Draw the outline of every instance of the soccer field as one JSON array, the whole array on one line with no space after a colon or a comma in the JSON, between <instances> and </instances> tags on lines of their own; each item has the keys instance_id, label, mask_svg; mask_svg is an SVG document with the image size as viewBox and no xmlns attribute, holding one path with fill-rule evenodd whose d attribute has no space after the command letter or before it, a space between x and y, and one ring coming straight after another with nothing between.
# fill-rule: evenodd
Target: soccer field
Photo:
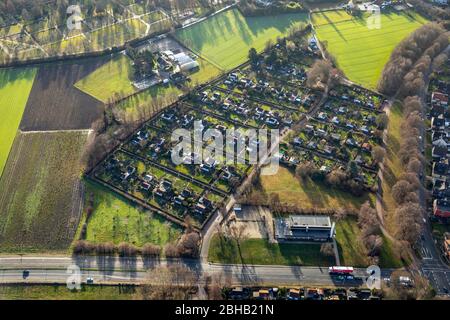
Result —
<instances>
[{"instance_id":1,"label":"soccer field","mask_svg":"<svg viewBox=\"0 0 450 320\"><path fill-rule=\"evenodd\" d=\"M381 14L380 24L380 28L369 28L370 22L372 21L368 14L360 18L352 17L342 10L314 13L312 16L312 21L315 27L319 40L325 43L328 50L337 60L338 66L350 80L364 86L375 89L384 66L388 61L391 53L398 43L405 38L416 29L428 21L417 14L403 12L401 13L395 13Z\"/></svg>"},{"instance_id":2,"label":"soccer field","mask_svg":"<svg viewBox=\"0 0 450 320\"><path fill-rule=\"evenodd\" d=\"M0 70L0 178L5 165L18 128L30 93L36 72L35 69L7 69L3 70Z\"/></svg>"},{"instance_id":3,"label":"soccer field","mask_svg":"<svg viewBox=\"0 0 450 320\"><path fill-rule=\"evenodd\" d=\"M227 70L231 69L248 60L248 55L249 49L253 47L259 51L263 50L268 40L275 41L277 37L285 36L291 27L302 22L305 23L309 20L307 14L300 13L296 14L287 14L274 16L254 17L245 18L238 10L228 10L204 21L176 32L176 37L186 46L209 61L221 68Z\"/></svg>"}]
</instances>

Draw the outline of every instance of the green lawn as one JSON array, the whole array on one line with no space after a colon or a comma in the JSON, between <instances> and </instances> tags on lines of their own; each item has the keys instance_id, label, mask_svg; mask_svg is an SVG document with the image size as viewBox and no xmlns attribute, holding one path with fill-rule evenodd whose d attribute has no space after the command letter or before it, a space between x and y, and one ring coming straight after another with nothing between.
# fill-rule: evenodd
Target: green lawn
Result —
<instances>
[{"instance_id":1,"label":"green lawn","mask_svg":"<svg viewBox=\"0 0 450 320\"><path fill-rule=\"evenodd\" d=\"M136 92L136 88L132 85L131 80L133 73L132 61L127 56L122 54L117 56L104 65L99 68L89 75L76 83L75 86L79 89L87 93L97 99L105 103L117 93L121 95L126 96Z\"/></svg>"},{"instance_id":2,"label":"green lawn","mask_svg":"<svg viewBox=\"0 0 450 320\"><path fill-rule=\"evenodd\" d=\"M223 240L216 234L211 241L208 257L209 261L214 263L247 264L272 265L280 265L327 266L335 264L334 257L323 256L320 252L321 244L269 244L267 240L259 239L249 239L244 241L241 245L243 259L240 258L239 252L235 240Z\"/></svg>"},{"instance_id":3,"label":"green lawn","mask_svg":"<svg viewBox=\"0 0 450 320\"><path fill-rule=\"evenodd\" d=\"M127 300L134 299L136 292L136 288L131 286L89 286L83 285L80 291L71 291L64 285L4 285L0 287L0 300Z\"/></svg>"},{"instance_id":4,"label":"green lawn","mask_svg":"<svg viewBox=\"0 0 450 320\"><path fill-rule=\"evenodd\" d=\"M29 94L31 90L36 72L36 69L2 69L0 72L0 152L0 176L1 176L9 154L27 102Z\"/></svg>"},{"instance_id":5,"label":"green lawn","mask_svg":"<svg viewBox=\"0 0 450 320\"><path fill-rule=\"evenodd\" d=\"M353 196L349 193L330 188L322 184L309 180L303 183L297 179L292 171L284 167L280 167L276 175L265 176L261 176L261 181L262 189L254 192L262 192L268 195L272 193L278 194L282 203L285 203L303 208L345 208L358 210L363 203L368 200L372 201L373 196L368 194L361 197L357 197Z\"/></svg>"},{"instance_id":6,"label":"green lawn","mask_svg":"<svg viewBox=\"0 0 450 320\"><path fill-rule=\"evenodd\" d=\"M248 60L248 55L249 49L253 47L259 51L263 50L268 40L275 41L277 37L285 36L290 28L296 24L308 21L308 15L303 13L258 17L243 17L238 10L228 10L202 22L176 32L176 37L185 45L204 58L223 69L228 70L239 65Z\"/></svg>"},{"instance_id":7,"label":"green lawn","mask_svg":"<svg viewBox=\"0 0 450 320\"><path fill-rule=\"evenodd\" d=\"M92 192L94 195L94 213L88 223L87 234L86 240L94 242L112 242L116 244L123 242L131 243L137 246L142 246L147 243L151 243L159 245L164 245L169 242L175 241L181 234L182 230L159 216L148 212L144 212L130 204L126 200L95 184L87 182L87 200Z\"/></svg>"},{"instance_id":8,"label":"green lawn","mask_svg":"<svg viewBox=\"0 0 450 320\"><path fill-rule=\"evenodd\" d=\"M381 15L381 28L375 28L369 29L368 24L370 20L369 16L365 15L361 18L354 18L349 20L349 15L342 10L313 13L312 18L313 22L316 26L317 35L322 42L325 42L328 50L337 60L338 65L350 80L370 88L375 88L384 66L388 61L391 53L398 43L423 24L428 21L422 17L413 13L390 13Z\"/></svg>"}]
</instances>

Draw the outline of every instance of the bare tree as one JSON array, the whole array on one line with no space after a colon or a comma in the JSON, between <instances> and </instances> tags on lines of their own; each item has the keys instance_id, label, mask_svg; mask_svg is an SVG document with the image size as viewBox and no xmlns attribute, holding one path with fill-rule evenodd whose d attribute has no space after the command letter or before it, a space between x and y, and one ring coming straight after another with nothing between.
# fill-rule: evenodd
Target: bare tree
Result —
<instances>
[{"instance_id":1,"label":"bare tree","mask_svg":"<svg viewBox=\"0 0 450 320\"><path fill-rule=\"evenodd\" d=\"M191 270L186 267L179 265L173 266L161 266L148 271L144 283L140 286L136 298L144 300L185 300L189 299L197 286L198 278Z\"/></svg>"},{"instance_id":2,"label":"bare tree","mask_svg":"<svg viewBox=\"0 0 450 320\"><path fill-rule=\"evenodd\" d=\"M372 151L372 156L374 160L374 162L378 164L383 162L384 159L386 155L386 151L383 147L379 146L375 146Z\"/></svg>"},{"instance_id":3,"label":"bare tree","mask_svg":"<svg viewBox=\"0 0 450 320\"><path fill-rule=\"evenodd\" d=\"M244 263L243 255L241 246L243 241L247 240L246 225L244 224L240 224L238 225L235 223L229 227L228 230L228 235L231 239L235 241L238 249L239 255L241 259L242 263Z\"/></svg>"}]
</instances>

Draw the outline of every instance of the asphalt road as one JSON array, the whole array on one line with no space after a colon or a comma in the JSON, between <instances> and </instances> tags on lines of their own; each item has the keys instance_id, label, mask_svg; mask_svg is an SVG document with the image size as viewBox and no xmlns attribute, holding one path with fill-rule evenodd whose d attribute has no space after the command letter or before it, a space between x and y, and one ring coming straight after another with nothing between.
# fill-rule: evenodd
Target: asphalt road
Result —
<instances>
[{"instance_id":1,"label":"asphalt road","mask_svg":"<svg viewBox=\"0 0 450 320\"><path fill-rule=\"evenodd\" d=\"M328 268L312 267L266 266L223 265L219 264L202 263L197 260L144 260L140 258L98 257L93 257L74 259L67 257L1 257L0 262L0 283L43 283L50 282L65 283L68 277L67 268L75 263L82 269L82 282L88 277L93 277L96 283L138 283L146 279L148 273L157 266L176 265L184 265L198 275L199 282L204 281L206 276L220 276L222 280L226 280L235 285L270 285L279 286L283 285L350 286L354 287L365 286L366 269L355 269L356 280L340 280L336 277L331 277L328 273ZM389 277L392 270L382 270L382 277ZM23 270L27 270L29 274L24 278Z\"/></svg>"}]
</instances>

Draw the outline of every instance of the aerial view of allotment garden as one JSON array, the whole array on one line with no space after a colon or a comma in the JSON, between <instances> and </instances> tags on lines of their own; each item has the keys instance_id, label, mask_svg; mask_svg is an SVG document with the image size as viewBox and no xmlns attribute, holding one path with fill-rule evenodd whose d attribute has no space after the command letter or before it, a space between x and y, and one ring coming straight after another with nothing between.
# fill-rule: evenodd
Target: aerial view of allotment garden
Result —
<instances>
[{"instance_id":1,"label":"aerial view of allotment garden","mask_svg":"<svg viewBox=\"0 0 450 320\"><path fill-rule=\"evenodd\" d=\"M0 2L0 299L159 300L163 299L256 300L366 300L449 299L450 291L450 112L448 105L450 86L450 11L445 0L393 0L389 1L289 0L107 0L6 0ZM179 143L172 135L180 129L201 139L190 152L183 151L181 164L173 159ZM251 152L261 149L266 144L266 157L277 163L276 170L268 172L268 161L251 162ZM208 131L226 138L231 147L213 155L208 152L217 140ZM268 141L250 138L251 132L270 132Z\"/></svg>"}]
</instances>

